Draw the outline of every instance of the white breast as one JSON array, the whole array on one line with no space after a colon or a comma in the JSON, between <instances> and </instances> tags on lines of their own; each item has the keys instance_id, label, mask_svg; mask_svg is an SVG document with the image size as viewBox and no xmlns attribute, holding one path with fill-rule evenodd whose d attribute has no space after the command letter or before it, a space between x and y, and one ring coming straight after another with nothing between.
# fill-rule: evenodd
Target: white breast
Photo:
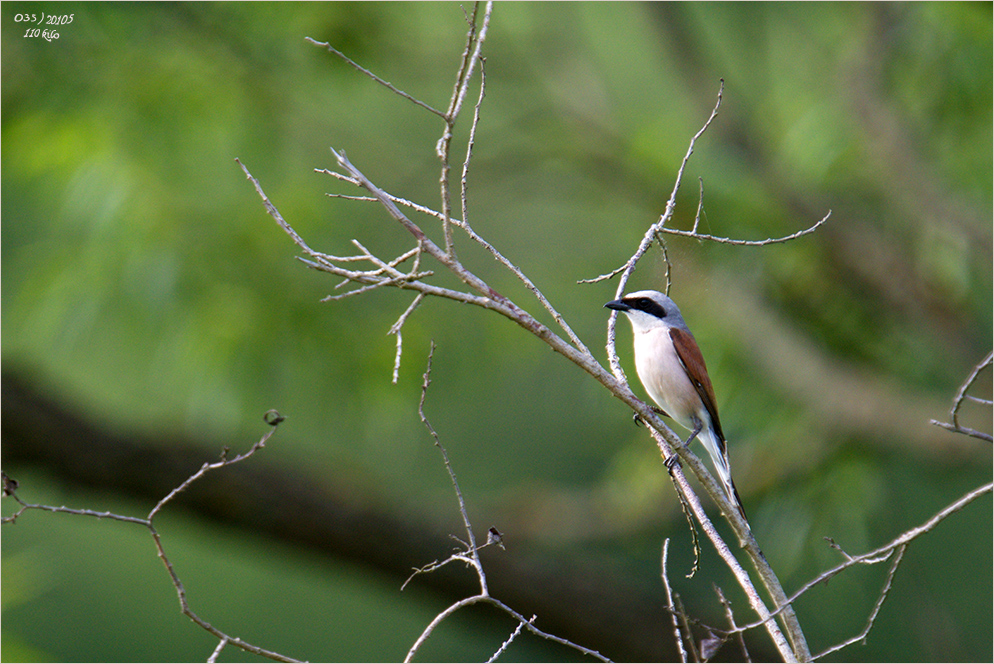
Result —
<instances>
[{"instance_id":1,"label":"white breast","mask_svg":"<svg viewBox=\"0 0 994 664\"><path fill-rule=\"evenodd\" d=\"M688 430L693 430L692 416L702 409L701 400L686 374L685 370L676 353L667 328L657 327L649 330L635 332L634 337L635 362L638 375L649 396L673 419Z\"/></svg>"}]
</instances>

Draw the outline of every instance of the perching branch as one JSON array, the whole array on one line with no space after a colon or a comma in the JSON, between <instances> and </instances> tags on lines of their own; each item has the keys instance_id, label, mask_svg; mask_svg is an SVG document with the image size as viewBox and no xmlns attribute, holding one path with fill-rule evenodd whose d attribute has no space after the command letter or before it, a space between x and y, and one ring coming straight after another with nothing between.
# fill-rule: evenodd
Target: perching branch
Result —
<instances>
[{"instance_id":1,"label":"perching branch","mask_svg":"<svg viewBox=\"0 0 994 664\"><path fill-rule=\"evenodd\" d=\"M444 118L446 125L436 151L441 163L441 213L430 213L441 221L446 247L436 246L419 225L406 216L397 205L412 207L370 181L341 151L332 151L342 172L332 173L335 178L364 188L398 224L411 234L416 248L391 261L379 259L364 251L361 256L349 256L343 260L311 250L284 220L245 167L241 167L264 201L266 209L308 257L304 260L310 267L329 272L357 285L357 292L372 287L394 287L418 292L421 296L436 296L467 303L498 312L531 333L585 371L636 412L650 426L665 457L677 453L685 467L691 470L733 526L762 580L776 603L776 614L767 609L754 584L715 529L679 467L672 472L679 492L683 495L702 528L737 579L785 660L809 658L804 638L791 609L781 606L785 594L750 532L704 465L645 403L638 399L628 386L615 355L610 354L614 375L603 367L525 274L470 228L464 217L461 223L451 218L448 181L451 135L482 45L492 9L488 2L480 30L474 27L478 11L474 8L456 84ZM531 314L501 294L461 263L455 252L449 227L458 226L522 281L567 334L568 342L534 318ZM397 267L408 256L413 256L416 269L428 257L443 266L465 285L465 290L442 288L427 282L431 270L417 269L402 273ZM717 114L717 105L703 128L692 139L664 217L654 225L627 266L622 282L626 281L639 257L649 248L657 231L672 214L677 189L694 144ZM468 182L472 151L470 145L463 163L461 183ZM791 644L785 639L773 617L780 614L787 625ZM471 132L475 132L484 93L482 84ZM357 271L351 264L365 260L375 269ZM614 317L610 317L609 329L613 331Z\"/></svg>"}]
</instances>

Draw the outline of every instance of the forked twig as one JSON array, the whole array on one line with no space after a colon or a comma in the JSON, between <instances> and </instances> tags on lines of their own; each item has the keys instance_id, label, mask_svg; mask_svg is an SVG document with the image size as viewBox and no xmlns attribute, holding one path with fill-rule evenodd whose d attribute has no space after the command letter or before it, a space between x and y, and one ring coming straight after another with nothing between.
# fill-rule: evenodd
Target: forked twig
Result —
<instances>
[{"instance_id":1,"label":"forked twig","mask_svg":"<svg viewBox=\"0 0 994 664\"><path fill-rule=\"evenodd\" d=\"M737 630L734 614L731 607L731 603L727 600L719 586L715 585L713 587L725 611L727 621L728 620L730 629L723 638L722 643L732 636L733 634L737 641L743 654L742 661L747 662L752 661L744 640L743 633Z\"/></svg>"},{"instance_id":2,"label":"forked twig","mask_svg":"<svg viewBox=\"0 0 994 664\"><path fill-rule=\"evenodd\" d=\"M958 418L959 410L964 401L970 400L988 406L992 405L992 401L968 395L967 392L979 375L982 370L992 365L994 350L974 367L970 374L960 387L954 400L950 413L951 423L939 421L934 419L930 420L932 424L956 433L960 433L989 442L994 442L994 435L961 426Z\"/></svg>"},{"instance_id":3,"label":"forked twig","mask_svg":"<svg viewBox=\"0 0 994 664\"><path fill-rule=\"evenodd\" d=\"M788 604L793 602L816 586L827 581L853 566L878 564L887 560L898 550L903 557L903 551L909 543L934 529L940 523L953 514L959 511L982 496L994 492L994 483L987 483L965 494L942 509L920 525L902 533L890 542L878 548L857 556L853 556L847 553L831 540L829 542L832 547L840 552L846 560L838 565L822 573L802 586L788 598ZM761 626L761 621L739 626L738 631L745 631ZM890 586L890 581L896 571L896 565L892 565L892 570L884 587L884 599ZM883 600L879 599L872 615L876 615ZM851 642L861 640L864 635ZM823 652L819 657L827 654Z\"/></svg>"},{"instance_id":4,"label":"forked twig","mask_svg":"<svg viewBox=\"0 0 994 664\"><path fill-rule=\"evenodd\" d=\"M244 651L276 661L289 662L300 661L270 650L254 645L239 638L228 635L201 618L190 608L185 589L172 563L166 554L162 539L154 524L154 519L168 503L192 484L209 472L247 459L263 448L271 436L275 433L277 425L285 419L277 412L273 410L267 412L264 418L271 428L245 453L229 458L227 447L223 450L219 462L206 463L156 504L146 517L142 518L84 509L75 509L64 506L58 507L25 502L17 495L18 483L2 473L3 495L13 498L21 507L14 513L2 519L4 524L13 523L26 511L34 510L94 517L142 525L149 531L153 539L157 553L165 568L178 597L182 613L200 627L218 638L219 642L208 661L215 661L225 647L230 644Z\"/></svg>"},{"instance_id":5,"label":"forked twig","mask_svg":"<svg viewBox=\"0 0 994 664\"><path fill-rule=\"evenodd\" d=\"M858 642L866 643L866 638L873 625L880 610L889 593L896 572L908 544L902 544L897 549L892 563L889 569L882 589L863 629L859 634L829 648L814 656L812 660L817 660L848 646Z\"/></svg>"},{"instance_id":6,"label":"forked twig","mask_svg":"<svg viewBox=\"0 0 994 664\"><path fill-rule=\"evenodd\" d=\"M789 242L814 232L829 219L832 210L829 210L826 215L811 226L786 236L761 240L741 240L698 233L696 229L697 225L696 220L694 228L690 231L668 228L658 228L658 233L688 237L700 240L712 241L717 243L741 246L766 246L774 244Z\"/></svg>"}]
</instances>

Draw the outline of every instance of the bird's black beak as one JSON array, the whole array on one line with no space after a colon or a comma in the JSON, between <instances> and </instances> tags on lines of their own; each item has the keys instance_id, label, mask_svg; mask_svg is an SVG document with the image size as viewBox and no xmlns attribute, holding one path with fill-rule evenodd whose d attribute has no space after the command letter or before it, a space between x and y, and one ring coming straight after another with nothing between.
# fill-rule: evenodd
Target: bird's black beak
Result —
<instances>
[{"instance_id":1,"label":"bird's black beak","mask_svg":"<svg viewBox=\"0 0 994 664\"><path fill-rule=\"evenodd\" d=\"M616 300L608 302L604 306L610 309L624 312L631 308L628 304L621 300Z\"/></svg>"}]
</instances>

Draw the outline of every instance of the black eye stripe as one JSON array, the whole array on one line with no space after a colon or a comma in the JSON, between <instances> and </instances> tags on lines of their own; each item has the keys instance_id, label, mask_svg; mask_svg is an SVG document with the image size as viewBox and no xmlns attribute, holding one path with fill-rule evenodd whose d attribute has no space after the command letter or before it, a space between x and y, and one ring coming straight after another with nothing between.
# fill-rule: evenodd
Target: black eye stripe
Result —
<instances>
[{"instance_id":1,"label":"black eye stripe","mask_svg":"<svg viewBox=\"0 0 994 664\"><path fill-rule=\"evenodd\" d=\"M632 306L632 308L642 311L653 316L661 319L666 317L667 313L665 308L650 298L640 297L627 302Z\"/></svg>"}]
</instances>

